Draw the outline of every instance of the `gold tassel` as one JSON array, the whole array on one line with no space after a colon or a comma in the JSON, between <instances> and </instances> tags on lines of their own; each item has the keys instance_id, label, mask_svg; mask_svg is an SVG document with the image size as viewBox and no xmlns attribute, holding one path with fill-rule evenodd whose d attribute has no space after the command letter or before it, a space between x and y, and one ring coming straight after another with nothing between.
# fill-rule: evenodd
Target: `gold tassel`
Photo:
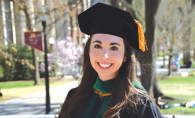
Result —
<instances>
[{"instance_id":1,"label":"gold tassel","mask_svg":"<svg viewBox=\"0 0 195 118\"><path fill-rule=\"evenodd\" d=\"M142 26L140 22L134 19L138 27L139 43L139 49L143 51L144 53L146 47L147 51L148 50L145 38Z\"/></svg>"}]
</instances>

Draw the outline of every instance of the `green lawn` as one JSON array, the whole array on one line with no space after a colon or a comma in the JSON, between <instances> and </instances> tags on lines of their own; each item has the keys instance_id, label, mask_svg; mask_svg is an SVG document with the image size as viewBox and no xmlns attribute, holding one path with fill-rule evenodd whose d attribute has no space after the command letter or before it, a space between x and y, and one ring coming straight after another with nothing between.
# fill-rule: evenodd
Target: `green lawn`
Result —
<instances>
[{"instance_id":1,"label":"green lawn","mask_svg":"<svg viewBox=\"0 0 195 118\"><path fill-rule=\"evenodd\" d=\"M3 68L0 64L0 77L1 77L5 76L3 74Z\"/></svg>"},{"instance_id":2,"label":"green lawn","mask_svg":"<svg viewBox=\"0 0 195 118\"><path fill-rule=\"evenodd\" d=\"M195 67L195 62L192 62L192 67Z\"/></svg>"},{"instance_id":3,"label":"green lawn","mask_svg":"<svg viewBox=\"0 0 195 118\"><path fill-rule=\"evenodd\" d=\"M29 87L34 86L34 81L11 81L7 82L1 82L0 85L0 89L9 89L14 88L25 87ZM41 82L41 85L45 85L45 82ZM56 82L52 81L49 83L52 84Z\"/></svg>"},{"instance_id":4,"label":"green lawn","mask_svg":"<svg viewBox=\"0 0 195 118\"><path fill-rule=\"evenodd\" d=\"M189 101L195 100L195 77L173 77L168 79L160 81L159 80L159 85L161 89L166 96L169 96L175 98L175 100L168 103L170 106L170 104L179 103L185 103ZM195 115L195 108L177 107L172 107L174 108L164 109L160 109L161 113L163 114L180 115L181 115L181 110L183 109L184 116L185 115Z\"/></svg>"}]
</instances>

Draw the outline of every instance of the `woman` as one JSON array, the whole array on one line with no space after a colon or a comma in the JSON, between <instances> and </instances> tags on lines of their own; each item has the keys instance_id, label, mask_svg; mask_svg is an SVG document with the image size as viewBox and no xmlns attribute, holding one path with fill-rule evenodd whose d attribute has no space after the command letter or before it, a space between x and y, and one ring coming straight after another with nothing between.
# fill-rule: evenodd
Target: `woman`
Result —
<instances>
[{"instance_id":1,"label":"woman","mask_svg":"<svg viewBox=\"0 0 195 118\"><path fill-rule=\"evenodd\" d=\"M146 44L142 29L141 24L133 19L131 15L127 12L102 3L98 3L79 15L78 18L80 28L83 33L90 35L90 37L86 44L84 51L84 55L83 76L80 84L77 88L70 90L60 113L59 118L162 118L161 114L158 109L155 105L150 99L139 84L134 81L135 77L135 69L134 60L131 47L140 50L145 51Z\"/></svg>"}]
</instances>

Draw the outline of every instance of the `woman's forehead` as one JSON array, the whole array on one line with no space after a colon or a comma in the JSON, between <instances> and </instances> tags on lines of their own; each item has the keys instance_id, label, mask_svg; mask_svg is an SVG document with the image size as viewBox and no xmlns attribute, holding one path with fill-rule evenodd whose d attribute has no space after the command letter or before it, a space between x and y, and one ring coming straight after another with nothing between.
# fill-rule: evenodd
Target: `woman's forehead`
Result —
<instances>
[{"instance_id":1,"label":"woman's forehead","mask_svg":"<svg viewBox=\"0 0 195 118\"><path fill-rule=\"evenodd\" d=\"M123 43L123 39L120 37L113 35L109 34L105 34L99 33L98 34L94 34L92 37L91 43L92 42L93 43L95 41L100 41L103 43L109 42L108 43L110 42Z\"/></svg>"}]
</instances>

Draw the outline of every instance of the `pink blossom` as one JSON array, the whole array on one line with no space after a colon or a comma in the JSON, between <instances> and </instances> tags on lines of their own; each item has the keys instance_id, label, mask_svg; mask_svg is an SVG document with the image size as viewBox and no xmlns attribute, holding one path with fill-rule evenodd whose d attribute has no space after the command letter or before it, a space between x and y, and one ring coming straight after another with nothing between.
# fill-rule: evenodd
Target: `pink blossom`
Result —
<instances>
[{"instance_id":1,"label":"pink blossom","mask_svg":"<svg viewBox=\"0 0 195 118\"><path fill-rule=\"evenodd\" d=\"M57 39L55 42L54 47L54 51L52 53L48 53L48 68L51 69L52 65L58 65L60 67L60 71L68 71L66 70L71 69L72 65L79 63L79 61L83 53L83 47L79 45L78 46L75 44L70 36L68 36L67 35L66 40L61 39ZM45 71L45 67L44 63L41 63L40 66L40 71Z\"/></svg>"}]
</instances>

